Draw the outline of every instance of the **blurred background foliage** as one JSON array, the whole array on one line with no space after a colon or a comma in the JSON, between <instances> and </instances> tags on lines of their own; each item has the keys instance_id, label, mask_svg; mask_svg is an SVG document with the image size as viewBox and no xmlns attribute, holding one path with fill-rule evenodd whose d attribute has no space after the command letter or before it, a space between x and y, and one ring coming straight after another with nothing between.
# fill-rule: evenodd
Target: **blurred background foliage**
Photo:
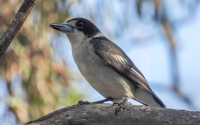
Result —
<instances>
[{"instance_id":1,"label":"blurred background foliage","mask_svg":"<svg viewBox=\"0 0 200 125\"><path fill-rule=\"evenodd\" d=\"M36 3L24 24L10 46L7 51L0 60L0 73L1 79L3 79L7 82L8 96L0 98L1 101L5 101L9 109L9 111L13 112L19 121L20 122L24 123L42 116L60 108L77 103L78 99L83 95L75 90L66 91L70 80L67 70L67 66L65 62L61 60L57 60L51 57L53 52L54 54L54 50L51 46L48 40L50 31L49 24L53 22L61 22L67 18L69 18L68 9L70 2L66 5L64 0L51 1L47 0L37 0ZM2 35L5 30L14 17L16 13L19 9L23 1L24 0L0 0L0 34Z\"/></svg>"},{"instance_id":2,"label":"blurred background foliage","mask_svg":"<svg viewBox=\"0 0 200 125\"><path fill-rule=\"evenodd\" d=\"M193 111L195 107L191 99L181 91L180 73L177 53L177 49L180 43L177 39L176 33L177 29L193 20L199 7L199 0L170 0L170 2L166 0L126 0L128 1L114 0L109 1L105 0L36 0L36 3L25 22L5 54L0 59L0 124L19 124L24 123L42 116L60 108L75 104L88 95L90 91L86 90L87 86L85 87L81 86L83 81L82 77L79 73L75 72L68 61L72 59L70 50L66 47L66 43L62 43L62 39L63 35L49 28L49 23L59 22L63 22L73 17L77 17L78 16L87 18L94 22L106 36L112 40L125 41L123 40L131 41L131 45L148 44L146 41L155 37L155 33L160 35L166 43L166 47L169 51L168 57L170 61L170 73L171 81L168 87L164 86L161 82L159 85L170 89L169 92L173 92L187 104ZM22 4L23 0L0 0L0 36L3 34ZM136 24L141 25L147 24L141 29L134 28L140 33L131 31L131 27ZM161 30L155 31L158 26ZM111 23L106 20L112 20ZM145 32L146 28L150 29ZM71 45L67 43L68 47ZM129 34L130 38L126 35Z\"/></svg>"}]
</instances>

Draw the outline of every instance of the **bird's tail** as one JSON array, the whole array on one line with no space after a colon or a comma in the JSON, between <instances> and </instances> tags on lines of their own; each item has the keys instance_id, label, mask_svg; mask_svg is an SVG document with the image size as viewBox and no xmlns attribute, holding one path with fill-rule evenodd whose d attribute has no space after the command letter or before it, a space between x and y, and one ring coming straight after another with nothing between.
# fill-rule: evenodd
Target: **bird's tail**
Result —
<instances>
[{"instance_id":1,"label":"bird's tail","mask_svg":"<svg viewBox=\"0 0 200 125\"><path fill-rule=\"evenodd\" d=\"M147 106L157 107L161 107L166 108L166 107L162 101L153 93L154 94L147 92L149 91L147 91L143 89L138 88L135 93L134 96L135 96L134 99L135 100Z\"/></svg>"},{"instance_id":2,"label":"bird's tail","mask_svg":"<svg viewBox=\"0 0 200 125\"><path fill-rule=\"evenodd\" d=\"M154 99L161 107L166 108L165 104L158 98L160 97L158 97L154 94L152 95Z\"/></svg>"}]
</instances>

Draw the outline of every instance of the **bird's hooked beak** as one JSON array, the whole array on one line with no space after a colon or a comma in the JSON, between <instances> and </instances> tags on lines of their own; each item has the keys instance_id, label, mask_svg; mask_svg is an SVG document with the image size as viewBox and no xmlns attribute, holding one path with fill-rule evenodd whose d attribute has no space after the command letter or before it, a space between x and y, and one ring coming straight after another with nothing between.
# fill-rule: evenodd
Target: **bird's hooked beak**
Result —
<instances>
[{"instance_id":1,"label":"bird's hooked beak","mask_svg":"<svg viewBox=\"0 0 200 125\"><path fill-rule=\"evenodd\" d=\"M66 32L73 33L73 26L70 26L69 23L65 22L67 23L53 23L49 25L51 27L56 30L66 33Z\"/></svg>"}]
</instances>

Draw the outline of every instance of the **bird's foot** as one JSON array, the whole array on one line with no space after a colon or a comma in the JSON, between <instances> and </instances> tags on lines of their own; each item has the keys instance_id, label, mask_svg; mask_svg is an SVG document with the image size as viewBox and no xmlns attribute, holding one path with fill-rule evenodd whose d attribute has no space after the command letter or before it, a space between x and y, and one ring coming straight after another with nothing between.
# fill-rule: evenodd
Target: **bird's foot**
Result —
<instances>
[{"instance_id":1,"label":"bird's foot","mask_svg":"<svg viewBox=\"0 0 200 125\"><path fill-rule=\"evenodd\" d=\"M115 110L115 115L116 117L119 111L122 112L123 108L127 103L123 103L123 102L119 104L118 105L118 106Z\"/></svg>"},{"instance_id":2,"label":"bird's foot","mask_svg":"<svg viewBox=\"0 0 200 125\"><path fill-rule=\"evenodd\" d=\"M85 105L86 103L86 105L91 103L87 101L82 101L81 99L78 103L78 106L83 105Z\"/></svg>"},{"instance_id":3,"label":"bird's foot","mask_svg":"<svg viewBox=\"0 0 200 125\"><path fill-rule=\"evenodd\" d=\"M119 105L121 103L114 102L113 105L114 106Z\"/></svg>"},{"instance_id":4,"label":"bird's foot","mask_svg":"<svg viewBox=\"0 0 200 125\"><path fill-rule=\"evenodd\" d=\"M122 112L123 107L127 104L128 98L127 96L123 101L124 102L118 103L114 102L113 105L114 106L118 105L118 106L115 110L115 115L116 117L119 111Z\"/></svg>"}]
</instances>

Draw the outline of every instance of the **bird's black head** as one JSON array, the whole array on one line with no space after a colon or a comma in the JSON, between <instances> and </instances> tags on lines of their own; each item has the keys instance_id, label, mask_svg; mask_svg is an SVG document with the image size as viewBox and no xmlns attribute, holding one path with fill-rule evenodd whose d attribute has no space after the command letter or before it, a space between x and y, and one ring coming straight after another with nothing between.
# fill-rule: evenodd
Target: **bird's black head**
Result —
<instances>
[{"instance_id":1,"label":"bird's black head","mask_svg":"<svg viewBox=\"0 0 200 125\"><path fill-rule=\"evenodd\" d=\"M75 28L80 31L84 33L87 37L91 37L98 33L99 32L100 32L98 28L90 21L86 19L82 18L74 18L70 20L66 22L69 22L67 23L74 22L75 24Z\"/></svg>"},{"instance_id":2,"label":"bird's black head","mask_svg":"<svg viewBox=\"0 0 200 125\"><path fill-rule=\"evenodd\" d=\"M50 24L51 27L59 31L66 33L67 35L71 34L75 34L80 35L80 32L84 34L85 36L85 37L89 38L92 37L100 32L98 28L90 21L86 19L82 18L74 18L70 20L65 23L56 23Z\"/></svg>"}]
</instances>

